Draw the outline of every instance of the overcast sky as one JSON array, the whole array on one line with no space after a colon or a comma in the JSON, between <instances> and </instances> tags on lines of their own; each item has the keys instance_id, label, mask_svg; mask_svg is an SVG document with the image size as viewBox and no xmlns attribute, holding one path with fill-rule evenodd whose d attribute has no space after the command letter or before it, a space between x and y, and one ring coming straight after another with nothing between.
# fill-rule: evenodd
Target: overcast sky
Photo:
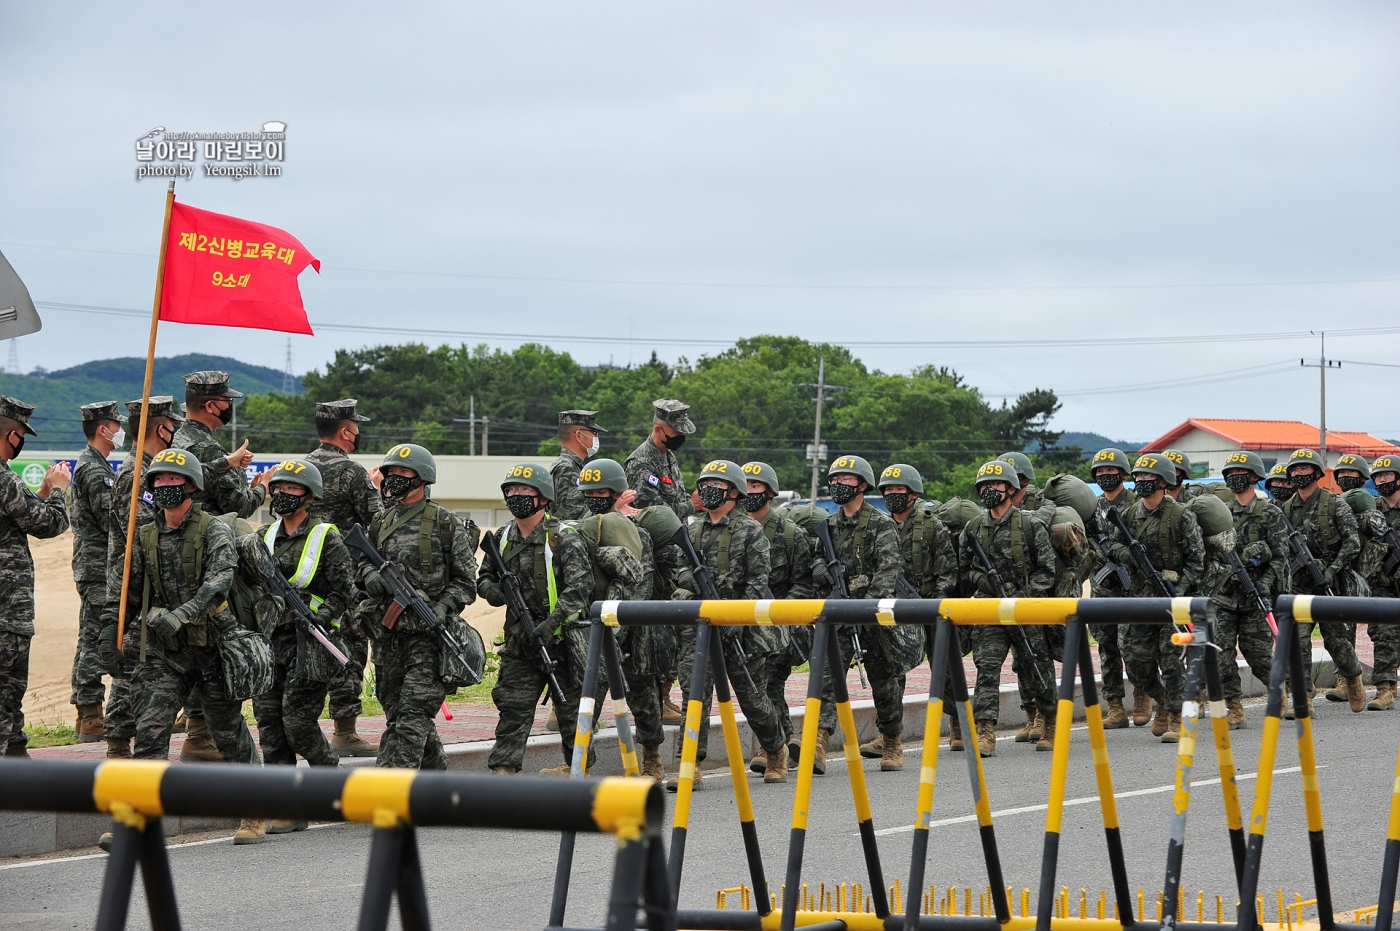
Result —
<instances>
[{"instance_id":1,"label":"overcast sky","mask_svg":"<svg viewBox=\"0 0 1400 931\"><path fill-rule=\"evenodd\" d=\"M586 364L697 356L739 336L779 332L838 343L1186 336L1399 326L1400 7L1392 3L598 4L355 5L351 4L28 4L0 1L0 55L6 63L0 118L0 246L39 301L149 311L165 182L136 179L135 140L148 130L250 131L273 119L288 124L284 177L241 180L199 177L178 186L181 201L287 228L325 264L300 278L312 322L513 335L467 339L510 348L536 333ZM1318 353L1316 339L1057 348L866 346L855 351L872 366L897 373L925 363L950 364L993 399L1047 386L1064 396L1058 427L1147 440L1191 415L1317 419L1317 372L1297 362ZM45 330L18 342L22 371L145 352L143 320L41 308ZM1328 381L1330 425L1400 437L1400 369L1343 365ZM285 335L165 325L159 354L206 351L282 368ZM321 365L339 348L434 337L326 330L291 342L297 372ZM1400 362L1400 334L1328 338L1329 356L1349 361ZM1162 387L1159 382L1224 374L1222 380ZM581 334L616 336L604 344L568 340Z\"/></svg>"}]
</instances>

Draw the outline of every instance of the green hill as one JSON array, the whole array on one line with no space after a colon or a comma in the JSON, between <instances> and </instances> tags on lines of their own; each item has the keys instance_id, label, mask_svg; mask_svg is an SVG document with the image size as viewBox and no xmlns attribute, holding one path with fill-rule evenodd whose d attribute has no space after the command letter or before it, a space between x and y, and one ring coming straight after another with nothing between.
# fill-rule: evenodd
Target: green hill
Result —
<instances>
[{"instance_id":1,"label":"green hill","mask_svg":"<svg viewBox=\"0 0 1400 931\"><path fill-rule=\"evenodd\" d=\"M93 361L67 369L51 372L37 370L27 375L0 374L0 393L16 397L37 407L32 423L40 435L29 440L28 449L76 449L83 445L78 407L86 403L114 398L122 402L141 396L145 360L137 356ZM156 359L152 391L154 395L167 394L183 401L183 375L200 370L222 370L230 373L232 386L245 394L281 392L284 373L269 367L248 364L231 358L204 354L186 354L174 357ZM299 378L294 389L298 393L302 391Z\"/></svg>"}]
</instances>

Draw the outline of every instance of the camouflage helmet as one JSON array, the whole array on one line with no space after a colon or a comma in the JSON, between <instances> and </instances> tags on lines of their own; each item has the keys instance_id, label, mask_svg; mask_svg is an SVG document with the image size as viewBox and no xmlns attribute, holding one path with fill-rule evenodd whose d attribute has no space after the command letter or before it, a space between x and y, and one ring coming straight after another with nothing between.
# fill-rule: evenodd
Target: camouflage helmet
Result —
<instances>
[{"instance_id":1,"label":"camouflage helmet","mask_svg":"<svg viewBox=\"0 0 1400 931\"><path fill-rule=\"evenodd\" d=\"M1339 457L1334 466L1334 472L1345 470L1350 470L1359 472L1364 480L1371 479L1371 468L1363 457L1353 454L1346 454Z\"/></svg>"},{"instance_id":2,"label":"camouflage helmet","mask_svg":"<svg viewBox=\"0 0 1400 931\"><path fill-rule=\"evenodd\" d=\"M900 485L908 487L913 493L921 495L924 491L922 476L916 468L909 464L897 463L887 467L881 472L877 487L882 490L887 486Z\"/></svg>"},{"instance_id":3,"label":"camouflage helmet","mask_svg":"<svg viewBox=\"0 0 1400 931\"><path fill-rule=\"evenodd\" d=\"M747 482L760 482L766 485L771 492L776 493L780 491L779 478L775 470L770 464L759 461L750 461L741 466Z\"/></svg>"},{"instance_id":4,"label":"camouflage helmet","mask_svg":"<svg viewBox=\"0 0 1400 931\"><path fill-rule=\"evenodd\" d=\"M1108 447L1097 452L1090 461L1090 472L1092 476L1097 469L1104 467L1112 467L1120 469L1125 475L1130 473L1131 465L1127 456L1120 448Z\"/></svg>"},{"instance_id":5,"label":"camouflage helmet","mask_svg":"<svg viewBox=\"0 0 1400 931\"><path fill-rule=\"evenodd\" d=\"M142 482L148 491L152 487L155 474L170 473L181 475L192 481L197 491L204 491L204 477L202 464L193 453L183 449L172 447L155 454L145 471Z\"/></svg>"},{"instance_id":6,"label":"camouflage helmet","mask_svg":"<svg viewBox=\"0 0 1400 931\"><path fill-rule=\"evenodd\" d=\"M1174 471L1184 472L1187 478L1191 477L1193 467L1191 461L1187 455L1179 450L1175 449L1164 449L1161 454L1167 458L1174 466ZM1171 480L1174 484L1180 484L1174 474Z\"/></svg>"},{"instance_id":7,"label":"camouflage helmet","mask_svg":"<svg viewBox=\"0 0 1400 931\"><path fill-rule=\"evenodd\" d=\"M853 455L843 455L836 458L829 467L827 473L828 479L832 476L840 474L855 474L871 488L876 486L876 478L873 469L867 460L862 457Z\"/></svg>"},{"instance_id":8,"label":"camouflage helmet","mask_svg":"<svg viewBox=\"0 0 1400 931\"><path fill-rule=\"evenodd\" d=\"M974 484L979 485L985 482L996 481L1002 481L1007 483L1014 489L1018 490L1022 487L1019 478L1013 465L1005 460L997 459L983 464L977 471Z\"/></svg>"},{"instance_id":9,"label":"camouflage helmet","mask_svg":"<svg viewBox=\"0 0 1400 931\"><path fill-rule=\"evenodd\" d=\"M704 466L697 478L697 484L703 480L717 480L727 483L737 490L741 496L747 495L747 478L742 467L730 460L717 459L711 461Z\"/></svg>"},{"instance_id":10,"label":"camouflage helmet","mask_svg":"<svg viewBox=\"0 0 1400 931\"><path fill-rule=\"evenodd\" d=\"M1016 451L1000 454L999 459L1012 463L1019 477L1023 478L1026 483L1033 483L1036 478L1035 468L1026 453Z\"/></svg>"},{"instance_id":11,"label":"camouflage helmet","mask_svg":"<svg viewBox=\"0 0 1400 931\"><path fill-rule=\"evenodd\" d=\"M1132 472L1134 476L1145 473L1161 477L1169 486L1176 482L1175 465L1164 454L1151 453L1140 455L1133 465Z\"/></svg>"},{"instance_id":12,"label":"camouflage helmet","mask_svg":"<svg viewBox=\"0 0 1400 931\"><path fill-rule=\"evenodd\" d=\"M552 476L546 467L532 463L524 463L511 467L505 474L500 486L503 492L510 485L522 485L533 488L541 494L545 499L553 501L555 497L555 491Z\"/></svg>"},{"instance_id":13,"label":"camouflage helmet","mask_svg":"<svg viewBox=\"0 0 1400 931\"><path fill-rule=\"evenodd\" d=\"M1388 454L1377 458L1372 463L1371 468L1372 474L1380 472L1390 472L1400 474L1400 456Z\"/></svg>"},{"instance_id":14,"label":"camouflage helmet","mask_svg":"<svg viewBox=\"0 0 1400 931\"><path fill-rule=\"evenodd\" d=\"M321 472L316 465L304 459L286 459L277 465L272 471L268 479L269 490L272 483L279 482L295 483L304 487L316 498L323 498L323 482Z\"/></svg>"},{"instance_id":15,"label":"camouflage helmet","mask_svg":"<svg viewBox=\"0 0 1400 931\"><path fill-rule=\"evenodd\" d=\"M412 469L424 483L431 484L436 482L436 466L434 456L425 448L415 444L399 444L389 449L379 469L384 470L391 466L399 466Z\"/></svg>"},{"instance_id":16,"label":"camouflage helmet","mask_svg":"<svg viewBox=\"0 0 1400 931\"><path fill-rule=\"evenodd\" d=\"M1226 459L1222 468L1222 474L1232 470L1245 469L1256 475L1259 480L1263 480L1269 477L1269 472L1257 452L1245 450L1229 454Z\"/></svg>"},{"instance_id":17,"label":"camouflage helmet","mask_svg":"<svg viewBox=\"0 0 1400 931\"><path fill-rule=\"evenodd\" d=\"M1325 469L1322 464L1321 456L1317 451L1307 448L1301 448L1294 451L1289 457L1286 464L1286 470L1300 464L1310 466L1325 474Z\"/></svg>"},{"instance_id":18,"label":"camouflage helmet","mask_svg":"<svg viewBox=\"0 0 1400 931\"><path fill-rule=\"evenodd\" d=\"M582 491L597 490L607 490L619 494L627 490L629 486L623 467L611 458L597 458L584 465L579 474L578 488Z\"/></svg>"},{"instance_id":19,"label":"camouflage helmet","mask_svg":"<svg viewBox=\"0 0 1400 931\"><path fill-rule=\"evenodd\" d=\"M1287 474L1287 462L1278 462L1270 470L1265 480L1266 486L1273 481L1280 480L1288 482L1289 478Z\"/></svg>"}]
</instances>

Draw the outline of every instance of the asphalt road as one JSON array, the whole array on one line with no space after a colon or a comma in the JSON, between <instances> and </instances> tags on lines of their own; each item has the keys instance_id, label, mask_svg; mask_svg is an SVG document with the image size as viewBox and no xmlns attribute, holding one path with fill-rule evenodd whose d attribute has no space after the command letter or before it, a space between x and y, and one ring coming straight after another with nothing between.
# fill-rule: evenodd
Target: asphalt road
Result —
<instances>
[{"instance_id":1,"label":"asphalt road","mask_svg":"<svg viewBox=\"0 0 1400 931\"><path fill-rule=\"evenodd\" d=\"M186 928L353 928L369 850L368 828L335 824L237 849L225 838L171 848L171 860ZM1400 715L1370 712L1354 715L1345 706L1318 700L1315 727L1334 900L1338 909L1375 905ZM557 847L556 835L429 829L419 832L431 911L437 927L542 928L546 921ZM1131 885L1147 889L1150 904L1163 881L1176 749L1152 738L1145 728L1109 732L1109 745ZM1038 885L1051 754L1013 743L1007 735L985 767L1005 877L1017 890ZM105 860L100 855L0 865L0 928L46 929L92 926ZM681 907L713 907L716 890L748 881L729 777L710 777L696 798L681 893ZM986 885L964 758L941 747L927 878L938 887ZM1277 889L1314 896L1293 728L1285 721L1260 887L1273 922ZM1086 733L1080 725L1074 730L1059 874L1077 908L1079 888L1088 888L1091 903L1110 881ZM809 883L867 881L844 762L833 760L815 784L803 879ZM1197 889L1234 899L1233 875L1214 751L1209 741L1199 744L1183 879L1192 918ZM879 773L877 760L865 762L886 882L908 875L920 751L911 746L901 773ZM600 925L612 871L611 838L580 837L567 923ZM785 867L795 778L782 786L764 786L757 777L749 777L769 882L776 893ZM1232 732L1246 821L1253 796L1263 706L1254 704L1249 729ZM138 882L129 927L148 927Z\"/></svg>"}]
</instances>

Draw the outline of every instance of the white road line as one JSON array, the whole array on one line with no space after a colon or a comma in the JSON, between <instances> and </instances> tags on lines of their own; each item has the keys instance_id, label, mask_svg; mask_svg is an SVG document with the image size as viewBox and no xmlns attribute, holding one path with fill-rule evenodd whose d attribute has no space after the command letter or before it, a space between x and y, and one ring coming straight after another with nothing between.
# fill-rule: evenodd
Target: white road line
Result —
<instances>
[{"instance_id":1,"label":"white road line","mask_svg":"<svg viewBox=\"0 0 1400 931\"><path fill-rule=\"evenodd\" d=\"M104 852L97 854L81 855L26 861L0 865L0 871L14 869L66 863L94 859L108 859L108 854ZM167 843L168 850L224 843L232 845L232 835L182 843ZM309 825L308 830L341 826L348 822L328 822Z\"/></svg>"},{"instance_id":2,"label":"white road line","mask_svg":"<svg viewBox=\"0 0 1400 931\"><path fill-rule=\"evenodd\" d=\"M1158 794L1175 791L1175 785L1169 785L1115 793L1114 798L1118 799ZM1048 803L991 812L994 819L1009 816L1046 811L1049 807ZM929 822L930 829L947 825L972 822L977 821L977 816L973 814ZM1099 802L1098 795L1089 797L1066 799L1063 804L1066 807L1095 803ZM883 829L875 831L876 836L913 832L915 828L911 825ZM1218 778L1191 781L1193 789L1200 786L1219 785L1222 779ZM1275 775L1300 772L1301 766L1274 770ZM1236 775L1237 781L1251 780L1257 778L1257 773Z\"/></svg>"}]
</instances>

